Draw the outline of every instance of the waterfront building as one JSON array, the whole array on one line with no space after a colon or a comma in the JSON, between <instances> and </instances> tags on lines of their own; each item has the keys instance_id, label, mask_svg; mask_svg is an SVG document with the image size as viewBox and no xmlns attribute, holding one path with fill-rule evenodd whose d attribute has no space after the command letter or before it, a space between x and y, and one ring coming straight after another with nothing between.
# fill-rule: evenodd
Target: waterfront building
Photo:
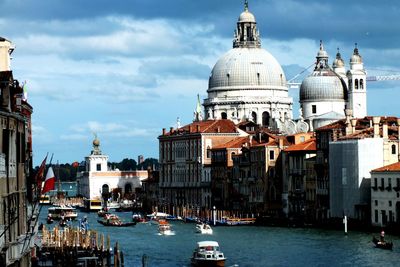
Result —
<instances>
[{"instance_id":1,"label":"waterfront building","mask_svg":"<svg viewBox=\"0 0 400 267\"><path fill-rule=\"evenodd\" d=\"M32 149L31 116L33 110L27 101L23 94L23 89L18 80L14 79L12 70L10 68L10 56L14 48L11 42L0 36L0 153L0 266L30 266L31 262L31 252L34 253L35 227L34 229L35 221L33 217L38 215L34 205L38 199L34 191L36 183L31 177L32 165Z\"/></svg>"},{"instance_id":2,"label":"waterfront building","mask_svg":"<svg viewBox=\"0 0 400 267\"><path fill-rule=\"evenodd\" d=\"M387 226L393 226L398 227L400 220L400 200L399 202L400 194L400 162L396 162L373 170L371 172L371 224L374 226L386 227Z\"/></svg>"},{"instance_id":3,"label":"waterfront building","mask_svg":"<svg viewBox=\"0 0 400 267\"><path fill-rule=\"evenodd\" d=\"M283 168L284 192L287 193L286 205L283 210L287 217L297 220L301 220L309 222L315 222L316 216L315 209L316 211L316 175L314 170L314 166L316 162L316 142L315 138L312 138L312 134L304 135L302 136L304 141L290 146L283 151L283 164L286 168ZM305 141L305 137L310 138Z\"/></svg>"},{"instance_id":4,"label":"waterfront building","mask_svg":"<svg viewBox=\"0 0 400 267\"><path fill-rule=\"evenodd\" d=\"M303 118L309 125L311 130L324 126L338 120L345 118L345 109L350 109L355 118L362 118L367 116L366 89L366 72L364 68L362 58L356 45L350 60L350 68L346 73L345 64L338 50L338 52L331 68L328 61L329 57L321 41L319 50L316 57L316 62L314 70L310 75L303 80L300 89L300 104Z\"/></svg>"},{"instance_id":5,"label":"waterfront building","mask_svg":"<svg viewBox=\"0 0 400 267\"><path fill-rule=\"evenodd\" d=\"M92 200L100 200L104 197L117 201L124 199L128 199L135 200L137 190L141 189L142 181L148 178L148 174L147 170L134 170L130 171L110 170L108 167L108 156L102 153L100 149L100 140L96 137L93 141L93 149L89 156L85 157L85 171L79 172L77 176L78 188L78 193L87 199Z\"/></svg>"},{"instance_id":6,"label":"waterfront building","mask_svg":"<svg viewBox=\"0 0 400 267\"><path fill-rule=\"evenodd\" d=\"M155 208L158 208L160 192L159 187L159 171L148 169L148 178L144 180L142 180L142 191L140 195L140 200L143 204L143 208L144 212L151 213L157 209Z\"/></svg>"},{"instance_id":7,"label":"waterfront building","mask_svg":"<svg viewBox=\"0 0 400 267\"><path fill-rule=\"evenodd\" d=\"M335 218L341 218L346 215L350 218L364 222L369 222L370 214L370 171L375 168L398 161L398 126L397 118L391 117L367 117L360 119L355 119L349 116L345 120L341 120L329 125L323 127L317 130L317 162L316 166L317 174L317 182L321 174L328 175L323 178L328 178L329 206L325 207L330 212L329 216ZM324 162L324 167L320 162ZM328 174L325 170L329 170Z\"/></svg>"},{"instance_id":8,"label":"waterfront building","mask_svg":"<svg viewBox=\"0 0 400 267\"><path fill-rule=\"evenodd\" d=\"M241 154L242 147L251 145L251 135L249 136L241 137L237 137L231 140L226 143L216 146L211 149L211 175L212 179L211 184L212 205L218 207L218 209L227 210L232 210L233 208L232 202L234 201L235 194L232 181L233 173L233 158L237 155Z\"/></svg>"},{"instance_id":9,"label":"waterfront building","mask_svg":"<svg viewBox=\"0 0 400 267\"><path fill-rule=\"evenodd\" d=\"M277 128L284 130L286 125L295 132L295 126L292 120L292 98L288 96L288 90L286 78L281 66L275 58L267 51L261 47L261 39L257 27L255 16L249 11L247 2L246 0L245 8L238 18L237 26L233 43L233 48L230 50L219 59L213 68L209 78L208 95L203 104L205 112L205 119L209 120L218 119L229 119L236 123L249 120L261 125Z\"/></svg>"},{"instance_id":10,"label":"waterfront building","mask_svg":"<svg viewBox=\"0 0 400 267\"><path fill-rule=\"evenodd\" d=\"M169 133L164 128L162 135L158 136L159 142L160 184L160 205L168 207L168 211L172 212L173 207L180 208L178 212L182 213L184 208L190 208L201 207L209 209L212 208L211 195L211 165L212 161L211 154L212 148L225 143L235 138L249 135L240 129L230 120L207 120L205 121L196 121L177 129L171 127Z\"/></svg>"}]
</instances>

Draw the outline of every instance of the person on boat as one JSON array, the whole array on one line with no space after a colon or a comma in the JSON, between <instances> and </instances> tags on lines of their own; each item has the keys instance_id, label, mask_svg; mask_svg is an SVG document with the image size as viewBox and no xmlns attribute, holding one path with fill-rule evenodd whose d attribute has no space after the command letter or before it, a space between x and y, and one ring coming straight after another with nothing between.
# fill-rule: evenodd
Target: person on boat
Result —
<instances>
[{"instance_id":1,"label":"person on boat","mask_svg":"<svg viewBox=\"0 0 400 267\"><path fill-rule=\"evenodd\" d=\"M385 242L385 237L384 239L385 234L386 233L382 230L380 234L380 242L383 243Z\"/></svg>"}]
</instances>

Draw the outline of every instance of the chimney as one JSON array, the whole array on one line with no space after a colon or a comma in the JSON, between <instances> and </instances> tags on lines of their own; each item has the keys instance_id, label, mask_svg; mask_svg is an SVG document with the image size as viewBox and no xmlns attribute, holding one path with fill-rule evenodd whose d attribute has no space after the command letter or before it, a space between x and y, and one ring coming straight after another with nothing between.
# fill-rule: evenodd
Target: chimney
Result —
<instances>
[{"instance_id":1,"label":"chimney","mask_svg":"<svg viewBox=\"0 0 400 267\"><path fill-rule=\"evenodd\" d=\"M381 118L379 117L374 117L372 118L373 122L373 126L374 138L378 138L380 137L379 128L379 123Z\"/></svg>"},{"instance_id":2,"label":"chimney","mask_svg":"<svg viewBox=\"0 0 400 267\"><path fill-rule=\"evenodd\" d=\"M351 119L351 129L352 133L355 133L356 132L355 128L357 123L357 119Z\"/></svg>"},{"instance_id":3,"label":"chimney","mask_svg":"<svg viewBox=\"0 0 400 267\"><path fill-rule=\"evenodd\" d=\"M352 116L352 110L350 109L345 109L346 123L345 121L346 127L345 132L346 130L346 135L348 135L354 133L353 129L352 128L351 122Z\"/></svg>"},{"instance_id":4,"label":"chimney","mask_svg":"<svg viewBox=\"0 0 400 267\"><path fill-rule=\"evenodd\" d=\"M258 134L258 140L260 144L262 141L262 134L260 131Z\"/></svg>"},{"instance_id":5,"label":"chimney","mask_svg":"<svg viewBox=\"0 0 400 267\"><path fill-rule=\"evenodd\" d=\"M279 139L279 149L283 149L283 140L284 142L283 138L279 138L278 141Z\"/></svg>"},{"instance_id":6,"label":"chimney","mask_svg":"<svg viewBox=\"0 0 400 267\"><path fill-rule=\"evenodd\" d=\"M162 135L165 135L166 133L166 128L163 128L162 131Z\"/></svg>"},{"instance_id":7,"label":"chimney","mask_svg":"<svg viewBox=\"0 0 400 267\"><path fill-rule=\"evenodd\" d=\"M192 131L192 127L193 126L189 125L189 133L193 132Z\"/></svg>"},{"instance_id":8,"label":"chimney","mask_svg":"<svg viewBox=\"0 0 400 267\"><path fill-rule=\"evenodd\" d=\"M252 135L249 135L249 148L251 146L253 137Z\"/></svg>"},{"instance_id":9,"label":"chimney","mask_svg":"<svg viewBox=\"0 0 400 267\"><path fill-rule=\"evenodd\" d=\"M399 143L400 141L400 118L397 118L398 133L399 138L398 136Z\"/></svg>"},{"instance_id":10,"label":"chimney","mask_svg":"<svg viewBox=\"0 0 400 267\"><path fill-rule=\"evenodd\" d=\"M382 137L386 139L388 138L388 126L386 122L384 124L383 122L382 129Z\"/></svg>"},{"instance_id":11,"label":"chimney","mask_svg":"<svg viewBox=\"0 0 400 267\"><path fill-rule=\"evenodd\" d=\"M217 133L220 133L220 126L218 126L217 129Z\"/></svg>"},{"instance_id":12,"label":"chimney","mask_svg":"<svg viewBox=\"0 0 400 267\"><path fill-rule=\"evenodd\" d=\"M172 134L174 130L174 128L172 127L170 127L170 133Z\"/></svg>"},{"instance_id":13,"label":"chimney","mask_svg":"<svg viewBox=\"0 0 400 267\"><path fill-rule=\"evenodd\" d=\"M200 132L200 125L197 125L197 130L196 128L197 132Z\"/></svg>"}]
</instances>

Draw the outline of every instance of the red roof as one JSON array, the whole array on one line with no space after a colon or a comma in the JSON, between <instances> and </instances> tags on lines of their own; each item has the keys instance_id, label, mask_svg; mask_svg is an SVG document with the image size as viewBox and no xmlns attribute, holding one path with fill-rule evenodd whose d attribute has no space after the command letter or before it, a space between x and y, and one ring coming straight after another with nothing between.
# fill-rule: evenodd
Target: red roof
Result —
<instances>
[{"instance_id":1,"label":"red roof","mask_svg":"<svg viewBox=\"0 0 400 267\"><path fill-rule=\"evenodd\" d=\"M315 151L317 150L316 145L316 139L314 138L312 138L304 142L294 145L291 146L284 150L286 152L290 152L307 151Z\"/></svg>"},{"instance_id":2,"label":"red roof","mask_svg":"<svg viewBox=\"0 0 400 267\"><path fill-rule=\"evenodd\" d=\"M194 133L238 133L237 128L234 123L230 120L224 119L226 120L216 120L198 121L184 126L178 129L173 129L172 132L170 131L165 134L165 136Z\"/></svg>"},{"instance_id":3,"label":"red roof","mask_svg":"<svg viewBox=\"0 0 400 267\"><path fill-rule=\"evenodd\" d=\"M400 162L397 162L395 163L378 168L371 171L372 172L399 172L400 170Z\"/></svg>"},{"instance_id":4,"label":"red roof","mask_svg":"<svg viewBox=\"0 0 400 267\"><path fill-rule=\"evenodd\" d=\"M226 143L215 146L211 149L216 149L233 148L241 148L244 144L249 142L250 141L248 137L237 137L232 140L231 140Z\"/></svg>"}]
</instances>

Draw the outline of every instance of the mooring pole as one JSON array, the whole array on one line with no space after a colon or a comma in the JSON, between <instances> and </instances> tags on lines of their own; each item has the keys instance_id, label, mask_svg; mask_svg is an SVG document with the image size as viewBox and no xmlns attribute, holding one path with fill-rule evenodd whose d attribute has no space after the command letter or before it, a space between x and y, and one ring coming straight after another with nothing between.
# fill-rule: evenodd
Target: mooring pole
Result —
<instances>
[{"instance_id":1,"label":"mooring pole","mask_svg":"<svg viewBox=\"0 0 400 267\"><path fill-rule=\"evenodd\" d=\"M347 216L345 215L343 220L344 226L344 234L347 235Z\"/></svg>"}]
</instances>

